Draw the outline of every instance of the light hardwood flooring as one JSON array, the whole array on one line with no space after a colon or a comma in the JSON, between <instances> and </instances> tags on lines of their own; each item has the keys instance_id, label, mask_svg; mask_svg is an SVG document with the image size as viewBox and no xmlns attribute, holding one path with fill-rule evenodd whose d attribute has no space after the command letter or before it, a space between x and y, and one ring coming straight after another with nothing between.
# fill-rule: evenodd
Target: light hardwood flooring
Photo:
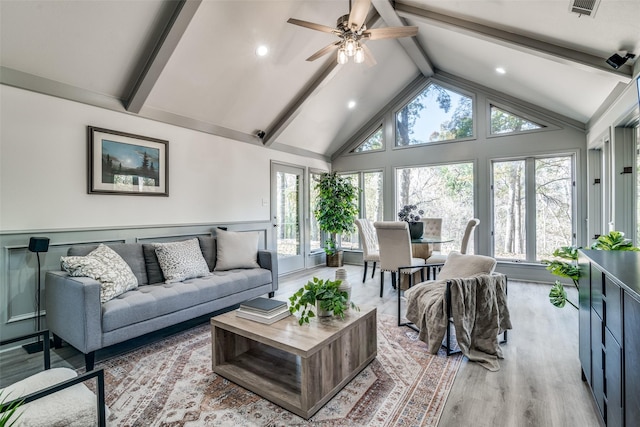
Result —
<instances>
[{"instance_id":1,"label":"light hardwood flooring","mask_svg":"<svg viewBox=\"0 0 640 427\"><path fill-rule=\"evenodd\" d=\"M549 285L510 281L508 299L513 328L509 333L509 342L503 345L504 359L500 361L501 371L492 372L464 359L456 378L439 423L439 427L462 426L522 427L526 426L591 427L601 426L589 389L581 379L581 371L578 356L578 312L572 308L557 309L548 302ZM384 298L379 298L379 271L372 279L370 270L366 281L362 284L362 266L347 265L348 279L352 286L352 298L357 304L378 306L378 313L396 315L397 309L396 291L390 288L390 278L386 277ZM42 354L27 355L21 348L0 353L0 387L41 369ZM96 354L96 361L118 354L163 338L187 327L207 321L208 316L100 351ZM336 269L320 267L280 278L280 286L275 298L285 299L312 277L333 278ZM52 351L52 365L79 368L84 364L83 356L68 346Z\"/></svg>"}]
</instances>

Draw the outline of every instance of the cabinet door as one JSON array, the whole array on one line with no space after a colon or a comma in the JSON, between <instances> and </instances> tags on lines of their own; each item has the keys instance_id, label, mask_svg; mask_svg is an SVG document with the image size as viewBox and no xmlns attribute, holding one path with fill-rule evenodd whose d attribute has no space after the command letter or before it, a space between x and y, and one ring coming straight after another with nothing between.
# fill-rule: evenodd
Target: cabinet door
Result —
<instances>
[{"instance_id":1,"label":"cabinet door","mask_svg":"<svg viewBox=\"0 0 640 427\"><path fill-rule=\"evenodd\" d=\"M604 278L605 284L605 295L603 305L604 319L606 326L610 331L618 342L622 344L622 302L621 289L619 285L612 281L609 277L605 276Z\"/></svg>"},{"instance_id":2,"label":"cabinet door","mask_svg":"<svg viewBox=\"0 0 640 427\"><path fill-rule=\"evenodd\" d=\"M593 393L598 407L601 414L604 418L604 360L603 337L603 323L598 314L593 309L591 312L591 327L592 359L592 380L591 384Z\"/></svg>"},{"instance_id":3,"label":"cabinet door","mask_svg":"<svg viewBox=\"0 0 640 427\"><path fill-rule=\"evenodd\" d=\"M640 376L639 372L640 362L640 303L626 292L624 292L624 370L625 394L624 401L626 426L632 426L636 425L640 419Z\"/></svg>"},{"instance_id":4,"label":"cabinet door","mask_svg":"<svg viewBox=\"0 0 640 427\"><path fill-rule=\"evenodd\" d=\"M581 272L579 282L579 356L584 376L591 386L592 381L591 372L592 371L591 360L591 303L590 298L591 276L590 262L581 251L579 255L578 265Z\"/></svg>"},{"instance_id":5,"label":"cabinet door","mask_svg":"<svg viewBox=\"0 0 640 427\"><path fill-rule=\"evenodd\" d=\"M615 427L623 425L622 388L622 353L621 348L609 329L605 327L605 378L606 412L606 423L607 427Z\"/></svg>"}]
</instances>

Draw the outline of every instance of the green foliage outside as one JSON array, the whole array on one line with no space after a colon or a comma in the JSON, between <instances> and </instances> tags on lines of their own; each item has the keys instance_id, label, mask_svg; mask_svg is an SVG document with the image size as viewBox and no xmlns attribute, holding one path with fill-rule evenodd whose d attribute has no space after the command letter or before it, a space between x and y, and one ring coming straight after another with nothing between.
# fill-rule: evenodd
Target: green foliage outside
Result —
<instances>
[{"instance_id":1,"label":"green foliage outside","mask_svg":"<svg viewBox=\"0 0 640 427\"><path fill-rule=\"evenodd\" d=\"M380 150L384 148L383 141L383 130L381 126L380 128L371 135L361 144L352 151L357 152L364 152L371 151Z\"/></svg>"},{"instance_id":2,"label":"green foliage outside","mask_svg":"<svg viewBox=\"0 0 640 427\"><path fill-rule=\"evenodd\" d=\"M580 288L579 287L580 270L576 264L578 256L578 247L568 246L564 246L557 249L553 252L554 260L541 260L547 265L546 269L556 276L571 279L576 289ZM633 246L632 241L625 238L623 232L616 231L612 231L608 234L599 236L597 240L591 245L590 249L601 250L640 251L640 248ZM578 310L578 305L568 299L566 290L561 282L556 280L550 291L549 296L551 304L559 308L563 308L568 303Z\"/></svg>"},{"instance_id":3,"label":"green foliage outside","mask_svg":"<svg viewBox=\"0 0 640 427\"><path fill-rule=\"evenodd\" d=\"M289 298L290 304L289 311L293 314L299 311L301 315L298 321L299 325L309 323L309 319L316 317L314 310L318 301L321 309L333 312L334 315L344 319L344 313L347 308L348 293L345 291L340 291L339 287L342 281L338 280L334 281L320 279L315 277L301 288ZM350 305L352 309L360 310L352 301Z\"/></svg>"},{"instance_id":4,"label":"green foliage outside","mask_svg":"<svg viewBox=\"0 0 640 427\"><path fill-rule=\"evenodd\" d=\"M404 146L422 144L430 142L451 140L469 137L473 136L472 98L466 96L432 83L396 114L396 146ZM423 109L428 113L436 108L440 109L446 114L454 107L452 113L439 124L439 128L430 129L430 134L416 134L416 130L420 127L415 125L417 121L426 122L428 116L423 114Z\"/></svg>"},{"instance_id":5,"label":"green foliage outside","mask_svg":"<svg viewBox=\"0 0 640 427\"><path fill-rule=\"evenodd\" d=\"M491 105L491 134L501 134L512 133L542 128L542 126L516 115Z\"/></svg>"},{"instance_id":6,"label":"green foliage outside","mask_svg":"<svg viewBox=\"0 0 640 427\"><path fill-rule=\"evenodd\" d=\"M317 202L314 212L317 221L321 230L329 234L329 238L325 242L324 246L325 252L329 255L334 254L339 248L337 242L337 235L355 230L354 224L358 214L357 200L359 192L359 188L352 184L351 179L338 175L335 173L323 173L315 186L318 195Z\"/></svg>"}]
</instances>

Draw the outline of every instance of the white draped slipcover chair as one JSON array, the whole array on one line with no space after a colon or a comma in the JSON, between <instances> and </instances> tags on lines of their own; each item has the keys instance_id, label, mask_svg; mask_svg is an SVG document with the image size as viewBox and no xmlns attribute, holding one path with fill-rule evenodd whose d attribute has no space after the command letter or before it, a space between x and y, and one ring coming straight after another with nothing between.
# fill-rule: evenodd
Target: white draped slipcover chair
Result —
<instances>
[{"instance_id":1,"label":"white draped slipcover chair","mask_svg":"<svg viewBox=\"0 0 640 427\"><path fill-rule=\"evenodd\" d=\"M363 284L366 279L368 263L373 261L373 267L371 277L373 278L375 273L376 265L380 261L380 257L378 249L378 242L375 228L371 222L367 218L355 219L355 223L357 227L363 252L364 269L363 276Z\"/></svg>"},{"instance_id":2,"label":"white draped slipcover chair","mask_svg":"<svg viewBox=\"0 0 640 427\"><path fill-rule=\"evenodd\" d=\"M421 281L424 281L424 271L425 261L421 258L414 258L412 252L411 239L407 222L403 221L383 221L373 223L377 234L380 256L380 297L383 297L384 279L384 271L391 272L392 286L396 288L396 277L400 278L400 274L404 274L408 275L409 281L411 287L413 274L419 271L421 274Z\"/></svg>"}]
</instances>

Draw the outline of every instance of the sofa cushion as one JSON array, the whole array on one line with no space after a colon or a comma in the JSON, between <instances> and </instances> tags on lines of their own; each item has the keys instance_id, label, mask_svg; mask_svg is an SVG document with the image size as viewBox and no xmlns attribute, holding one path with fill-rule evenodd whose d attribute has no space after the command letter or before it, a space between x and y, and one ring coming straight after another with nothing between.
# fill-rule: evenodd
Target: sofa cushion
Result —
<instances>
[{"instance_id":1,"label":"sofa cushion","mask_svg":"<svg viewBox=\"0 0 640 427\"><path fill-rule=\"evenodd\" d=\"M219 229L217 232L217 257L215 270L220 271L243 268L260 268L257 259L259 232L235 232Z\"/></svg>"},{"instance_id":2,"label":"sofa cushion","mask_svg":"<svg viewBox=\"0 0 640 427\"><path fill-rule=\"evenodd\" d=\"M211 275L201 250L197 238L192 239L178 242L160 243L153 243L160 266L166 283L170 283L177 282L192 278Z\"/></svg>"},{"instance_id":3,"label":"sofa cushion","mask_svg":"<svg viewBox=\"0 0 640 427\"><path fill-rule=\"evenodd\" d=\"M155 246L152 244L142 244L143 250L143 254L145 261L148 280L148 284L162 283L165 281L155 250Z\"/></svg>"},{"instance_id":4,"label":"sofa cushion","mask_svg":"<svg viewBox=\"0 0 640 427\"><path fill-rule=\"evenodd\" d=\"M147 275L143 253L141 244L131 243L117 243L106 245L109 247L122 257L129 266L136 277L139 285L145 285L149 283ZM77 245L69 248L67 255L72 256L85 256L98 247L98 245Z\"/></svg>"},{"instance_id":5,"label":"sofa cushion","mask_svg":"<svg viewBox=\"0 0 640 427\"><path fill-rule=\"evenodd\" d=\"M89 277L100 282L100 300L103 303L129 290L134 289L138 286L138 282L129 265L113 250L104 244L100 244L97 248L85 256L73 256L61 257L62 268L74 277Z\"/></svg>"},{"instance_id":6,"label":"sofa cushion","mask_svg":"<svg viewBox=\"0 0 640 427\"><path fill-rule=\"evenodd\" d=\"M270 270L259 268L257 269L244 269L215 272L211 276L190 279L180 282L139 287L103 304L103 321L102 328L103 332L109 332L123 327L195 306L271 283L272 279Z\"/></svg>"},{"instance_id":7,"label":"sofa cushion","mask_svg":"<svg viewBox=\"0 0 640 427\"><path fill-rule=\"evenodd\" d=\"M211 236L198 236L199 244L204 258L209 268L209 271L213 271L215 267L216 263L217 250L216 247L216 239Z\"/></svg>"}]
</instances>

